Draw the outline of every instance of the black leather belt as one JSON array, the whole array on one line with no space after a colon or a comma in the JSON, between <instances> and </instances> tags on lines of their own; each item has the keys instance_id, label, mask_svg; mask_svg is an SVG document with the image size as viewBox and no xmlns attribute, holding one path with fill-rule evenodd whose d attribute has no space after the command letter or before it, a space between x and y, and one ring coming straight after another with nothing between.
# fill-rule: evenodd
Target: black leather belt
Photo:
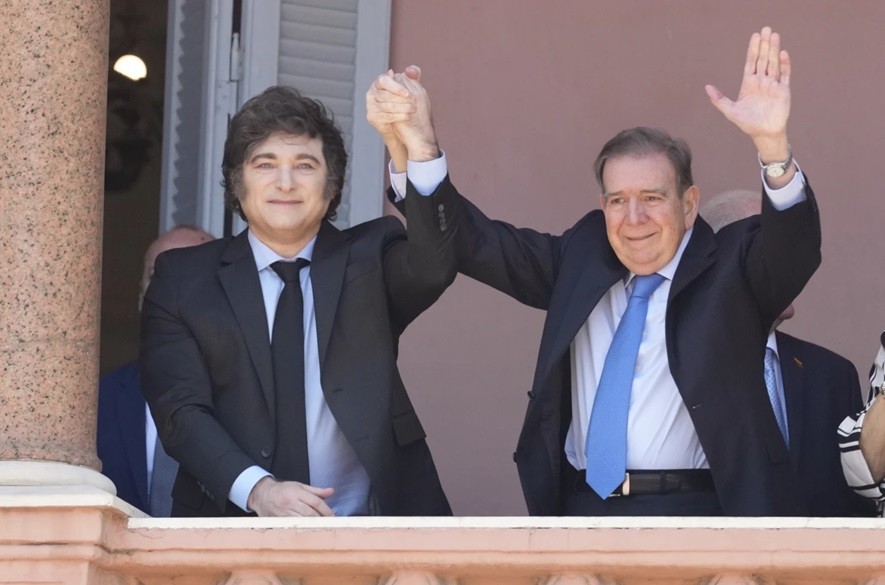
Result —
<instances>
[{"instance_id":1,"label":"black leather belt","mask_svg":"<svg viewBox=\"0 0 885 585\"><path fill-rule=\"evenodd\" d=\"M686 470L648 470L628 471L624 482L613 492L611 496L647 495L703 491L714 491L715 489L711 473L708 469L690 469ZM593 491L585 480L585 470L580 470L575 481L575 492Z\"/></svg>"}]
</instances>

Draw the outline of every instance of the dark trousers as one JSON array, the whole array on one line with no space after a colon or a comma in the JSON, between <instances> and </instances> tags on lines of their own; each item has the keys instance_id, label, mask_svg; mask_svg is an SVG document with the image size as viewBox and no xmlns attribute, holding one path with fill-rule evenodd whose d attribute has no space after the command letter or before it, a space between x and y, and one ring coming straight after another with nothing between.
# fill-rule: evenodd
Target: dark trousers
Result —
<instances>
[{"instance_id":1,"label":"dark trousers","mask_svg":"<svg viewBox=\"0 0 885 585\"><path fill-rule=\"evenodd\" d=\"M604 500L591 490L585 488L579 482L584 483L583 472L575 471L567 462L563 480L564 496L563 516L724 516L715 491L700 491L644 495L613 496Z\"/></svg>"}]
</instances>

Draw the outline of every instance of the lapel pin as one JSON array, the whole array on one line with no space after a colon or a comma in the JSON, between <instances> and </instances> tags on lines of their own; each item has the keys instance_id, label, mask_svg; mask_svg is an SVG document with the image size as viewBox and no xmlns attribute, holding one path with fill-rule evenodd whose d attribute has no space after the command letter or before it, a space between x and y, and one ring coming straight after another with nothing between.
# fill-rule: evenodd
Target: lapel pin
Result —
<instances>
[{"instance_id":1,"label":"lapel pin","mask_svg":"<svg viewBox=\"0 0 885 585\"><path fill-rule=\"evenodd\" d=\"M803 368L803 364L802 363L799 359L794 357L793 360L796 365L801 368Z\"/></svg>"}]
</instances>

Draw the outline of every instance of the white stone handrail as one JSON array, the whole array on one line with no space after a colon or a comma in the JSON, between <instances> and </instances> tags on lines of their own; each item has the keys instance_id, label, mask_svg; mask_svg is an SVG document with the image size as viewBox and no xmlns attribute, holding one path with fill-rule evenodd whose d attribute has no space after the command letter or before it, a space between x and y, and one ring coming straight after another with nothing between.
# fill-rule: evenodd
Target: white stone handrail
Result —
<instances>
[{"instance_id":1,"label":"white stone handrail","mask_svg":"<svg viewBox=\"0 0 885 585\"><path fill-rule=\"evenodd\" d=\"M20 578L35 567L79 568L87 580L56 580L64 583L142 584L167 583L185 584L420 585L578 585L602 583L690 583L728 585L736 583L885 583L885 519L730 518L720 519L658 518L353 518L309 519L156 519L140 517L114 497L93 488L67 489L0 488L0 583L43 582Z\"/></svg>"}]
</instances>

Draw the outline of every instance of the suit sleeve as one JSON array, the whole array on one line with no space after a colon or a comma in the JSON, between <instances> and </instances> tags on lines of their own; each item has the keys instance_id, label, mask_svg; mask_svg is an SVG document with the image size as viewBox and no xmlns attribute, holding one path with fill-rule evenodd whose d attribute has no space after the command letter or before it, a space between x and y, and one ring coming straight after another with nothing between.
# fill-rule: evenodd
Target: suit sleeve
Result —
<instances>
[{"instance_id":1,"label":"suit sleeve","mask_svg":"<svg viewBox=\"0 0 885 585\"><path fill-rule=\"evenodd\" d=\"M177 286L180 276L176 276L169 258L162 253L157 259L154 276L146 293L142 310L142 335L140 353L142 390L157 425L159 435L165 450L198 480L208 496L224 511L231 486L242 471L255 464L237 445L219 423L214 414L211 380L197 341L180 315L177 299Z\"/></svg>"},{"instance_id":2,"label":"suit sleeve","mask_svg":"<svg viewBox=\"0 0 885 585\"><path fill-rule=\"evenodd\" d=\"M402 224L394 218L389 218L393 228L384 252L384 273L389 306L395 322L401 330L437 300L454 279L456 275L454 236L457 230L458 214L453 196L453 189L447 177L434 193L424 196L417 193L409 182L406 197L400 204L400 209L409 217L407 233L403 233Z\"/></svg>"},{"instance_id":3,"label":"suit sleeve","mask_svg":"<svg viewBox=\"0 0 885 585\"><path fill-rule=\"evenodd\" d=\"M767 196L763 194L761 229L751 238L746 258L745 273L766 321L771 323L799 295L821 262L821 234L819 213L815 198L810 186L806 180L805 190L806 200L781 211L776 210Z\"/></svg>"},{"instance_id":4,"label":"suit sleeve","mask_svg":"<svg viewBox=\"0 0 885 585\"><path fill-rule=\"evenodd\" d=\"M454 204L455 218L454 240L457 271L494 288L529 306L541 309L547 309L557 276L561 251L568 239L568 233L560 237L524 228L517 228L507 223L490 219L452 186L447 177L440 187ZM409 207L409 196L397 202L395 194L391 188L387 195L400 212L411 221L415 206Z\"/></svg>"}]
</instances>

